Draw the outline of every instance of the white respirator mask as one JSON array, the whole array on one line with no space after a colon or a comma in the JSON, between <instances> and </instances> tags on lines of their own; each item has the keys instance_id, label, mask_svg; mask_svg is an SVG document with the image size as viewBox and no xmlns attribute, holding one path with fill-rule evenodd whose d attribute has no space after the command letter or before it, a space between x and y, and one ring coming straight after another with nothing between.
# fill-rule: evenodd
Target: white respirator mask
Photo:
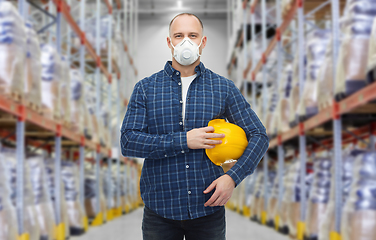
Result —
<instances>
[{"instance_id":1,"label":"white respirator mask","mask_svg":"<svg viewBox=\"0 0 376 240\"><path fill-rule=\"evenodd\" d=\"M174 53L173 56L178 63L184 66L187 66L192 64L197 60L199 56L201 56L199 53L199 49L201 45L202 43L202 38L200 44L200 45L198 45L189 38L185 37L182 41L175 46L173 46L171 38L170 37L171 45L174 49Z\"/></svg>"}]
</instances>

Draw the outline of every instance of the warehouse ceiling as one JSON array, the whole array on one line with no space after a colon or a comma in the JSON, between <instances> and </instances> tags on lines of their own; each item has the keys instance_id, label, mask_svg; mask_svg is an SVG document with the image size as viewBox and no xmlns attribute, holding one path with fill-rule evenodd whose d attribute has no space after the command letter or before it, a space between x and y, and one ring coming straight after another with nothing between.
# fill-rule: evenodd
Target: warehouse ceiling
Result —
<instances>
[{"instance_id":1,"label":"warehouse ceiling","mask_svg":"<svg viewBox=\"0 0 376 240\"><path fill-rule=\"evenodd\" d=\"M227 0L139 0L139 13L140 19L145 19L154 18L159 16L161 17L166 14L173 13L189 12L196 14L202 18L226 18L227 4Z\"/></svg>"}]
</instances>

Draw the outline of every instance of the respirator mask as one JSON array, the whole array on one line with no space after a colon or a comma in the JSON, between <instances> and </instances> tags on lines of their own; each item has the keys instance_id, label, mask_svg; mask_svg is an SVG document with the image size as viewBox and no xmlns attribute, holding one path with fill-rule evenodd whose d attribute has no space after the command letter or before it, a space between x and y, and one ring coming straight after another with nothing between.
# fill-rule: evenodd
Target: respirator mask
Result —
<instances>
[{"instance_id":1,"label":"respirator mask","mask_svg":"<svg viewBox=\"0 0 376 240\"><path fill-rule=\"evenodd\" d=\"M199 53L199 49L200 47L202 43L202 38L200 44L200 45L198 45L189 38L185 37L182 41L175 46L173 46L172 41L170 37L171 43L172 48L173 47L174 51L174 52L173 56L178 63L182 65L187 66L192 64L197 60L199 56L201 56Z\"/></svg>"}]
</instances>

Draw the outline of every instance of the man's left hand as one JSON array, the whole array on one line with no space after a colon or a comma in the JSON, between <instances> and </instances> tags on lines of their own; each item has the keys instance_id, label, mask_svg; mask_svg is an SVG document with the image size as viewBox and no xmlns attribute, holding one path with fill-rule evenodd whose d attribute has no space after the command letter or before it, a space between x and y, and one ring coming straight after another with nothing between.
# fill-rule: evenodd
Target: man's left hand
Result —
<instances>
[{"instance_id":1,"label":"man's left hand","mask_svg":"<svg viewBox=\"0 0 376 240\"><path fill-rule=\"evenodd\" d=\"M233 191L235 187L235 183L234 181L229 175L225 174L214 181L209 186L204 192L204 194L211 192L215 187L215 191L211 197L204 205L206 207L222 206L226 204L232 195Z\"/></svg>"}]
</instances>

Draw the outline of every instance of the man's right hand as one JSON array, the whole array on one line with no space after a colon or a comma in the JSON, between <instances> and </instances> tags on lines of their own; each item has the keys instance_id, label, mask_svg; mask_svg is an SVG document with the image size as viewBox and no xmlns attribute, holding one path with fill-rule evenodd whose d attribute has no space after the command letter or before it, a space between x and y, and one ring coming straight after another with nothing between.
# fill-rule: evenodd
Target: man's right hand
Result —
<instances>
[{"instance_id":1,"label":"man's right hand","mask_svg":"<svg viewBox=\"0 0 376 240\"><path fill-rule=\"evenodd\" d=\"M224 138L225 136L224 134L220 134L214 133L214 128L211 126L207 126L209 127L199 128L193 129L187 132L187 142L188 148L193 149L210 149L214 148L216 144L220 144L223 142L220 140L212 140L212 138Z\"/></svg>"}]
</instances>

